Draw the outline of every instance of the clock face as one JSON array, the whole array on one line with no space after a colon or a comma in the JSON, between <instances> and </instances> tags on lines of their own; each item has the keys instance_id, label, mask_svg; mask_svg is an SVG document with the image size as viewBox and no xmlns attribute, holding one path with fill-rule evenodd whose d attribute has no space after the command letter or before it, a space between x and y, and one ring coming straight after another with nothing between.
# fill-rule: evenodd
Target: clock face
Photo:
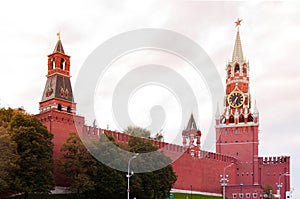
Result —
<instances>
[{"instance_id":1,"label":"clock face","mask_svg":"<svg viewBox=\"0 0 300 199\"><path fill-rule=\"evenodd\" d=\"M238 107L242 106L245 100L244 94L242 92L238 91L234 91L229 94L227 99L230 106L234 108L238 108Z\"/></svg>"}]
</instances>

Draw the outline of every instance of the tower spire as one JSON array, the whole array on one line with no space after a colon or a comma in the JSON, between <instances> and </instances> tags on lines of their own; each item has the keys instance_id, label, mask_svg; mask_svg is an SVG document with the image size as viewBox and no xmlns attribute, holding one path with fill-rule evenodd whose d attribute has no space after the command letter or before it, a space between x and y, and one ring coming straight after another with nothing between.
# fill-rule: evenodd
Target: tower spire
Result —
<instances>
[{"instance_id":1,"label":"tower spire","mask_svg":"<svg viewBox=\"0 0 300 199\"><path fill-rule=\"evenodd\" d=\"M64 54L65 54L61 40L61 36L59 31L57 34L58 38L58 40L53 52L54 53L58 52Z\"/></svg>"},{"instance_id":2,"label":"tower spire","mask_svg":"<svg viewBox=\"0 0 300 199\"><path fill-rule=\"evenodd\" d=\"M236 23L237 31L235 42L234 49L232 57L232 62L236 61L239 62L243 62L244 60L243 55L241 42L239 30L239 26L241 25L241 21L243 20L239 19L236 19L238 20L234 23Z\"/></svg>"},{"instance_id":3,"label":"tower spire","mask_svg":"<svg viewBox=\"0 0 300 199\"><path fill-rule=\"evenodd\" d=\"M186 128L187 131L192 129L197 130L198 130L196 123L194 119L193 113L192 112L188 123L188 124Z\"/></svg>"}]
</instances>

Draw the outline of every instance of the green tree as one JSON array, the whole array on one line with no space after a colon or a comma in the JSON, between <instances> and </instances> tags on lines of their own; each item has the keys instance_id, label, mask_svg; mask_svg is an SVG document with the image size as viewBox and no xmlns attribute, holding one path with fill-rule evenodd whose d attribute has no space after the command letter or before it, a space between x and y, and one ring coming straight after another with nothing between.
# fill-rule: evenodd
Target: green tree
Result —
<instances>
[{"instance_id":1,"label":"green tree","mask_svg":"<svg viewBox=\"0 0 300 199\"><path fill-rule=\"evenodd\" d=\"M1 153L0 160L0 193L5 193L9 191L12 191L13 187L16 183L14 174L17 170L19 168L17 162L19 158L18 154L17 153L17 147L16 143L12 140L10 135L7 130L7 129L2 126L0 126L0 149Z\"/></svg>"},{"instance_id":2,"label":"green tree","mask_svg":"<svg viewBox=\"0 0 300 199\"><path fill-rule=\"evenodd\" d=\"M50 193L50 191L54 189L53 168L53 145L52 141L53 136L42 123L33 116L25 114L16 113L11 119L10 126L11 136L13 141L17 144L17 152L19 156L18 163L20 169L16 173L16 179L18 182L18 187L19 191L25 192L25 198L28 198L28 194L33 192L38 193Z\"/></svg>"},{"instance_id":3,"label":"green tree","mask_svg":"<svg viewBox=\"0 0 300 199\"><path fill-rule=\"evenodd\" d=\"M118 171L113 168L119 168L124 171L127 170L127 164L131 154L120 153L121 148L137 153L143 153L152 152L148 159L134 160L131 167L134 171L137 167L142 166L150 171L148 173L134 174L131 178L131 196L135 196L138 198L164 198L169 194L170 190L177 178L170 164L172 161L161 152L157 151L158 147L151 144L149 140L137 137L130 137L128 143L116 143L113 136L110 135L100 134L99 140L86 138L82 142L76 133L72 133L67 141L62 148L63 155L62 160L62 173L70 179L70 188L78 193L78 197L85 196L91 198L124 198L126 195L126 184L127 180L125 172ZM103 162L98 162L91 156L90 152L96 157ZM138 128L139 133L143 133L144 129ZM115 165L112 169L109 165ZM163 168L155 171L155 168ZM79 175L85 178L76 177ZM154 163L149 165L149 162ZM134 128L132 128L133 132L134 134ZM169 166L163 167L165 165Z\"/></svg>"},{"instance_id":4,"label":"green tree","mask_svg":"<svg viewBox=\"0 0 300 199\"><path fill-rule=\"evenodd\" d=\"M139 137L150 138L151 133L150 132L149 130L144 129L140 127L136 127L130 126L128 128L124 130L124 133L132 136Z\"/></svg>"},{"instance_id":5,"label":"green tree","mask_svg":"<svg viewBox=\"0 0 300 199\"><path fill-rule=\"evenodd\" d=\"M114 137L109 134L100 134L99 139L94 141L90 148L92 152L96 157L102 161L97 163L97 174L94 179L96 186L94 193L95 198L110 198L110 199L114 198L118 199L119 198L124 198L126 195L126 188L125 173L114 169L109 166L110 165L118 166L120 168L128 160L120 153L119 148L119 143L116 143ZM112 147L112 143L115 147ZM124 144L121 146L125 146Z\"/></svg>"},{"instance_id":6,"label":"green tree","mask_svg":"<svg viewBox=\"0 0 300 199\"><path fill-rule=\"evenodd\" d=\"M12 109L0 109L0 149L1 153L0 160L0 193L5 193L9 191L12 191L13 189L12 185L16 184L15 183L14 173L15 173L18 166L17 164L18 156L16 149L16 143L11 139L11 135L9 131L9 124L14 114Z\"/></svg>"},{"instance_id":7,"label":"green tree","mask_svg":"<svg viewBox=\"0 0 300 199\"><path fill-rule=\"evenodd\" d=\"M151 171L147 173L140 173L133 176L131 181L132 185L132 195L136 196L139 198L165 198L169 193L172 187L176 181L177 177L172 167L171 163L171 159L165 156L162 152L158 151L158 147L151 144L150 140L146 140L142 138L136 137L130 137L128 141L128 147L131 152L138 153L146 153L153 152L147 158L143 159L137 159L132 162L132 168L134 171L136 167L144 167L144 169ZM126 131L130 131L132 135L143 134L143 132L147 132L147 130L133 127L129 127ZM155 168L162 168L158 170ZM169 165L165 167L164 165ZM137 133L134 132L137 131Z\"/></svg>"},{"instance_id":8,"label":"green tree","mask_svg":"<svg viewBox=\"0 0 300 199\"><path fill-rule=\"evenodd\" d=\"M76 192L78 198L84 194L88 194L88 192L93 190L95 186L95 182L93 180L94 175L95 177L97 166L96 161L90 154L85 147L76 133L70 133L70 135L66 142L63 145L61 149L62 155L60 166L60 171L63 175L67 177L70 182L69 190Z\"/></svg>"},{"instance_id":9,"label":"green tree","mask_svg":"<svg viewBox=\"0 0 300 199\"><path fill-rule=\"evenodd\" d=\"M105 135L100 135L100 140L83 140L89 142L90 141L93 145L88 150L81 140L77 134L71 133L69 138L63 145L61 150L63 153L61 164L61 173L65 176L70 180L70 190L76 192L79 199L82 196L92 198L120 198L125 197L126 189L125 174L119 171L113 169L96 160L90 153L89 150L93 150L94 154L101 153L101 158L109 158L109 156L111 151L108 151L107 142L111 141L115 144L113 136L108 136L108 141L103 139ZM110 158L113 159L113 154Z\"/></svg>"},{"instance_id":10,"label":"green tree","mask_svg":"<svg viewBox=\"0 0 300 199\"><path fill-rule=\"evenodd\" d=\"M110 199L114 198L118 199L119 198L125 198L126 192L126 188L125 173L118 171L107 166L99 162L97 165L97 174L94 178L95 186L94 194L95 198L110 198Z\"/></svg>"}]
</instances>

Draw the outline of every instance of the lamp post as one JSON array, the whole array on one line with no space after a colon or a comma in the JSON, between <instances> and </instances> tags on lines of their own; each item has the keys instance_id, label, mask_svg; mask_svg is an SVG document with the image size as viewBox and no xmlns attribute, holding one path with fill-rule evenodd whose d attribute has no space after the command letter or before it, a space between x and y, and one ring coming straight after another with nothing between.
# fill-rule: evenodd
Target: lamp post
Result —
<instances>
[{"instance_id":1,"label":"lamp post","mask_svg":"<svg viewBox=\"0 0 300 199\"><path fill-rule=\"evenodd\" d=\"M128 180L127 181L127 199L131 198L130 197L130 178L133 174L133 170L131 173L130 170L130 164L132 160L136 158L139 154L140 153L137 153L129 159L128 164L128 171L126 176Z\"/></svg>"},{"instance_id":2,"label":"lamp post","mask_svg":"<svg viewBox=\"0 0 300 199\"><path fill-rule=\"evenodd\" d=\"M192 199L192 185L190 185L191 191L191 199Z\"/></svg>"},{"instance_id":3,"label":"lamp post","mask_svg":"<svg viewBox=\"0 0 300 199\"><path fill-rule=\"evenodd\" d=\"M223 192L222 196L223 194L223 199L225 199L225 186L226 188L228 181L229 183L228 177L230 176L226 175L225 174L226 169L233 165L233 163L230 163L232 164L225 166L227 167L224 167L223 171L223 175L220 175L220 183L223 188Z\"/></svg>"},{"instance_id":4,"label":"lamp post","mask_svg":"<svg viewBox=\"0 0 300 199\"><path fill-rule=\"evenodd\" d=\"M285 173L279 176L278 183L276 183L278 188L277 192L278 192L279 199L281 198L280 190L283 184L280 182L282 176L289 176L289 174L290 173L286 172Z\"/></svg>"},{"instance_id":5,"label":"lamp post","mask_svg":"<svg viewBox=\"0 0 300 199\"><path fill-rule=\"evenodd\" d=\"M242 195L243 198L243 183L240 183L240 195L241 193L240 199Z\"/></svg>"},{"instance_id":6,"label":"lamp post","mask_svg":"<svg viewBox=\"0 0 300 199\"><path fill-rule=\"evenodd\" d=\"M223 199L225 199L225 186L226 188L228 181L229 183L228 177L230 176L226 175L220 175L220 181L221 185L223 188L223 192L222 196L223 194Z\"/></svg>"}]
</instances>

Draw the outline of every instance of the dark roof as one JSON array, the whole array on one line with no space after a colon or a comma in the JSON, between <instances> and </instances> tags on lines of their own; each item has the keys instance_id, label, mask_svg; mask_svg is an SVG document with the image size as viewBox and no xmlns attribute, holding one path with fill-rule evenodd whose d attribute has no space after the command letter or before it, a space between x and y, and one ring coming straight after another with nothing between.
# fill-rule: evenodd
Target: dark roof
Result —
<instances>
[{"instance_id":1,"label":"dark roof","mask_svg":"<svg viewBox=\"0 0 300 199\"><path fill-rule=\"evenodd\" d=\"M192 129L198 130L197 127L196 123L194 119L193 114L191 114L187 127L186 126L186 131L188 131Z\"/></svg>"},{"instance_id":2,"label":"dark roof","mask_svg":"<svg viewBox=\"0 0 300 199\"><path fill-rule=\"evenodd\" d=\"M53 53L57 52L65 54L61 40L59 39L54 49Z\"/></svg>"},{"instance_id":3,"label":"dark roof","mask_svg":"<svg viewBox=\"0 0 300 199\"><path fill-rule=\"evenodd\" d=\"M48 78L46 84L42 98L41 102L51 99L56 98L72 102L74 102L73 94L71 84L70 79L66 77L58 75L55 75Z\"/></svg>"}]
</instances>

